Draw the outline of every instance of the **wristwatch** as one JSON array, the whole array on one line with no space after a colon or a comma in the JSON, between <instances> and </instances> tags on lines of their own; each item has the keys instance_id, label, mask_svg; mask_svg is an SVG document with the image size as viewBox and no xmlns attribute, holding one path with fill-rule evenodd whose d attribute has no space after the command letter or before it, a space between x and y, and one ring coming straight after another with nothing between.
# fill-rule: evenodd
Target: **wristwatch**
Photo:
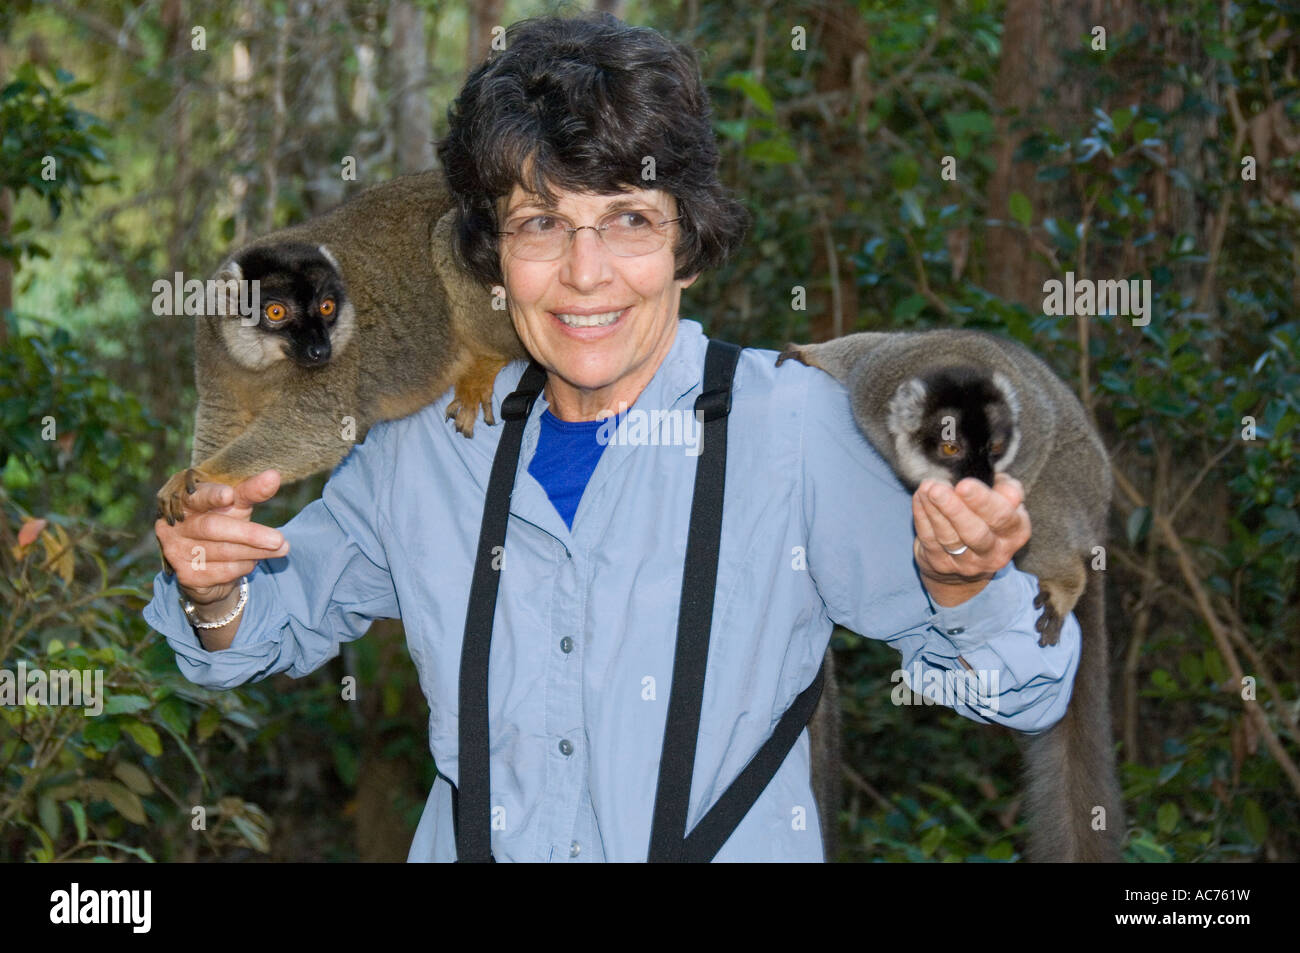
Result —
<instances>
[{"instance_id":1,"label":"wristwatch","mask_svg":"<svg viewBox=\"0 0 1300 953\"><path fill-rule=\"evenodd\" d=\"M226 616L219 620L208 622L201 621L195 614L195 604L181 595L180 600L184 612L192 625L197 628L206 629L212 629L224 627L234 620L240 613L247 602L249 588L248 579L245 575L241 578L240 589L240 597L236 605Z\"/></svg>"}]
</instances>

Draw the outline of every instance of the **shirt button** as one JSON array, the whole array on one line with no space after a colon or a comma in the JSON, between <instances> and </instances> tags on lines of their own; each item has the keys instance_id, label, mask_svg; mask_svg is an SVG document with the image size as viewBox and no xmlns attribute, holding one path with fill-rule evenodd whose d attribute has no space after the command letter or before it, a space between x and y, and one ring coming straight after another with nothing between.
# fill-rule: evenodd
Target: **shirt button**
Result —
<instances>
[{"instance_id":1,"label":"shirt button","mask_svg":"<svg viewBox=\"0 0 1300 953\"><path fill-rule=\"evenodd\" d=\"M947 634L952 635L959 635L965 632L965 627L957 627L952 629L947 630Z\"/></svg>"},{"instance_id":2,"label":"shirt button","mask_svg":"<svg viewBox=\"0 0 1300 953\"><path fill-rule=\"evenodd\" d=\"M569 856L575 859L579 854L581 849L580 845L576 840L571 843Z\"/></svg>"},{"instance_id":3,"label":"shirt button","mask_svg":"<svg viewBox=\"0 0 1300 953\"><path fill-rule=\"evenodd\" d=\"M567 757L573 753L573 745L569 740L565 739L560 741L559 746L558 746L561 753Z\"/></svg>"},{"instance_id":4,"label":"shirt button","mask_svg":"<svg viewBox=\"0 0 1300 953\"><path fill-rule=\"evenodd\" d=\"M573 650L574 644L572 638L566 636L560 640L560 647L562 651L567 654Z\"/></svg>"}]
</instances>

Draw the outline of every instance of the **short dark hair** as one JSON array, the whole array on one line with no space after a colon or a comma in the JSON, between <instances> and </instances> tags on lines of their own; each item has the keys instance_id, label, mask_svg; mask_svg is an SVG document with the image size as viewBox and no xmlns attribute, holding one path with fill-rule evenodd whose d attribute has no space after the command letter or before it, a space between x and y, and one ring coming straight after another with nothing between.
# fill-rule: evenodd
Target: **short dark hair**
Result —
<instances>
[{"instance_id":1,"label":"short dark hair","mask_svg":"<svg viewBox=\"0 0 1300 953\"><path fill-rule=\"evenodd\" d=\"M449 132L438 144L438 155L457 208L456 253L472 273L491 286L503 282L498 252L496 201L518 185L554 203L553 188L607 195L633 188L658 188L675 196L681 218L674 277L681 279L721 265L743 239L750 217L718 180L719 151L712 127L710 104L693 51L649 28L631 26L606 13L569 18L541 17L519 21L505 30L506 48L475 68L448 112ZM643 161L650 156L654 164L654 179L643 179Z\"/></svg>"}]
</instances>

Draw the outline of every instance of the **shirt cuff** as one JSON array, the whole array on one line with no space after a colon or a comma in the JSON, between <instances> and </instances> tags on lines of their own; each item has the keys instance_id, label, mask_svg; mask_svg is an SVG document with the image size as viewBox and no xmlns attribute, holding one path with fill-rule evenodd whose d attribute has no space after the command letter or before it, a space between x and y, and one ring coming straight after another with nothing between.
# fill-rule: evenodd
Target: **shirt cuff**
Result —
<instances>
[{"instance_id":1,"label":"shirt cuff","mask_svg":"<svg viewBox=\"0 0 1300 953\"><path fill-rule=\"evenodd\" d=\"M1058 680L1069 673L1077 658L1077 623L1071 614L1063 623L1063 637L1057 646L1039 647L1035 625L1041 611L1032 605L1038 591L1037 578L1009 564L997 572L982 591L956 607L937 607L930 623L948 639L973 669L1003 666L1022 686L1042 675Z\"/></svg>"},{"instance_id":2,"label":"shirt cuff","mask_svg":"<svg viewBox=\"0 0 1300 953\"><path fill-rule=\"evenodd\" d=\"M277 607L273 581L266 575L265 562L261 560L249 576L249 595L241 614L239 627L229 648L212 652L204 648L182 608L179 584L175 576L159 571L154 580L153 599L143 608L143 617L150 627L164 636L175 653L178 667L185 677L196 684L219 689L231 688L265 675L279 653L280 643L289 615Z\"/></svg>"},{"instance_id":3,"label":"shirt cuff","mask_svg":"<svg viewBox=\"0 0 1300 953\"><path fill-rule=\"evenodd\" d=\"M931 622L960 649L978 647L997 635L1004 633L1018 621L1026 605L1032 606L1033 595L1029 593L1027 603L1024 597L1031 589L1022 582L1027 577L1009 564L996 573L980 592L956 606L944 607L932 602L935 612Z\"/></svg>"}]
</instances>

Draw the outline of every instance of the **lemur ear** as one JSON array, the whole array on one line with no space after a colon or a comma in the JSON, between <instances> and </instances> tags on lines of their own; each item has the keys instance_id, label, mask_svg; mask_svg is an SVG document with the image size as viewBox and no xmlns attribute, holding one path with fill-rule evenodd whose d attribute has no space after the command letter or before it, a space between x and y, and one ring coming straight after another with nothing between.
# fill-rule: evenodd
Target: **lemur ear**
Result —
<instances>
[{"instance_id":1,"label":"lemur ear","mask_svg":"<svg viewBox=\"0 0 1300 953\"><path fill-rule=\"evenodd\" d=\"M889 432L895 436L914 434L921 428L928 389L920 378L912 378L901 384L889 401L886 425Z\"/></svg>"},{"instance_id":2,"label":"lemur ear","mask_svg":"<svg viewBox=\"0 0 1300 953\"><path fill-rule=\"evenodd\" d=\"M1020 405L1017 393L1009 378L1000 371L994 371L992 378L992 383L1009 409L1013 420L1018 420L1020 415Z\"/></svg>"},{"instance_id":3,"label":"lemur ear","mask_svg":"<svg viewBox=\"0 0 1300 953\"><path fill-rule=\"evenodd\" d=\"M318 250L340 276L342 275L342 270L337 260L325 244L318 245Z\"/></svg>"},{"instance_id":4,"label":"lemur ear","mask_svg":"<svg viewBox=\"0 0 1300 953\"><path fill-rule=\"evenodd\" d=\"M241 292L244 278L242 268L236 259L231 258L222 263L209 286L207 313L211 315L227 316L240 314ZM255 313L258 305L255 301L252 307Z\"/></svg>"}]
</instances>

